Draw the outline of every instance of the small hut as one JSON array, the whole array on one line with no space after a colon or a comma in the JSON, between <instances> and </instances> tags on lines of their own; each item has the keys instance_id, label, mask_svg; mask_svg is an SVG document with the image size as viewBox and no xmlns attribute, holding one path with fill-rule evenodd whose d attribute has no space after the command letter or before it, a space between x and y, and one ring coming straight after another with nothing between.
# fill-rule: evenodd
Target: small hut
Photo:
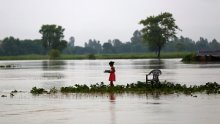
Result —
<instances>
[{"instance_id":1,"label":"small hut","mask_svg":"<svg viewBox=\"0 0 220 124\"><path fill-rule=\"evenodd\" d=\"M196 57L197 60L202 61L220 61L220 50L212 50L214 51L208 50L210 51L198 51Z\"/></svg>"}]
</instances>

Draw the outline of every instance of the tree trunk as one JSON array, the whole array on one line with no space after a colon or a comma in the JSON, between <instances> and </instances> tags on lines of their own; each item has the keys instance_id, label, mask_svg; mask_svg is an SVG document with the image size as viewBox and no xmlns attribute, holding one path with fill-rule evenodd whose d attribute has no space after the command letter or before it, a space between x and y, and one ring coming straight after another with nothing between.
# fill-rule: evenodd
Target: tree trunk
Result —
<instances>
[{"instance_id":1,"label":"tree trunk","mask_svg":"<svg viewBox=\"0 0 220 124\"><path fill-rule=\"evenodd\" d=\"M160 59L160 55L161 49L159 46L157 58Z\"/></svg>"}]
</instances>

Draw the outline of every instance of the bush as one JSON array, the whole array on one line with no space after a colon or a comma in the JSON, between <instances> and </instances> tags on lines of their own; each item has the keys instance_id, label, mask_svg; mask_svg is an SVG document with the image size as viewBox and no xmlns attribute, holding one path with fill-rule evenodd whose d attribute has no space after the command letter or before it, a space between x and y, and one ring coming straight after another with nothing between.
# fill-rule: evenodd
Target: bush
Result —
<instances>
[{"instance_id":1,"label":"bush","mask_svg":"<svg viewBox=\"0 0 220 124\"><path fill-rule=\"evenodd\" d=\"M95 55L93 54L89 54L88 57L88 59L96 59Z\"/></svg>"},{"instance_id":2,"label":"bush","mask_svg":"<svg viewBox=\"0 0 220 124\"><path fill-rule=\"evenodd\" d=\"M49 51L49 59L58 59L59 58L61 53L60 52L60 51L56 49L53 49Z\"/></svg>"},{"instance_id":3,"label":"bush","mask_svg":"<svg viewBox=\"0 0 220 124\"><path fill-rule=\"evenodd\" d=\"M194 53L190 53L192 54L189 54L183 57L182 60L184 62L192 62L196 60L196 54Z\"/></svg>"}]
</instances>

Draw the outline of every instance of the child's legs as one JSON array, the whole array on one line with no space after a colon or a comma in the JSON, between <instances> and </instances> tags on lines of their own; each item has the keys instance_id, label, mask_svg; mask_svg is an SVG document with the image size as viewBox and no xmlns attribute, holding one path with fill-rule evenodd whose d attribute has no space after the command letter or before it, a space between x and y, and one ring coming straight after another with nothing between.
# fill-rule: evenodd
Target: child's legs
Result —
<instances>
[{"instance_id":1,"label":"child's legs","mask_svg":"<svg viewBox=\"0 0 220 124\"><path fill-rule=\"evenodd\" d=\"M114 86L113 81L110 81L110 86Z\"/></svg>"}]
</instances>

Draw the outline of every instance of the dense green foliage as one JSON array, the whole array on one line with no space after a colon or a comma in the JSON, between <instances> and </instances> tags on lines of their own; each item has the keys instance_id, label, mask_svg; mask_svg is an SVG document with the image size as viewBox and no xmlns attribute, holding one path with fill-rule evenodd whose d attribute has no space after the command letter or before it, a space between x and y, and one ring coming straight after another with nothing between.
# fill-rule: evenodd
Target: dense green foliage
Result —
<instances>
[{"instance_id":1,"label":"dense green foliage","mask_svg":"<svg viewBox=\"0 0 220 124\"><path fill-rule=\"evenodd\" d=\"M182 60L184 62L190 62L188 63L192 62L195 62L196 55L194 53L190 53L192 54L189 54L183 57Z\"/></svg>"},{"instance_id":2,"label":"dense green foliage","mask_svg":"<svg viewBox=\"0 0 220 124\"><path fill-rule=\"evenodd\" d=\"M33 87L31 91L29 91L33 94L40 94L47 93L47 91L45 89L41 88Z\"/></svg>"},{"instance_id":3,"label":"dense green foliage","mask_svg":"<svg viewBox=\"0 0 220 124\"><path fill-rule=\"evenodd\" d=\"M141 38L140 33L139 31L135 31L134 35L131 39L131 42L128 42L124 43L121 41L117 39L108 42L113 47L106 49L99 41L93 40L91 40L90 43L87 43L86 47L83 47L75 46L70 41L67 46L68 47L63 50L63 53L72 56L78 56L78 54L83 54L86 56L90 54L97 54L96 58L101 58L97 56L106 56L105 59L109 56L113 56L113 54L120 54L114 56L128 56L124 53L128 53L132 55L129 56L141 56L145 55L139 53L149 53L144 56L149 56L150 52L146 45L142 42ZM16 58L14 57L9 57L12 56L18 56L17 58L22 57L19 59L24 59L28 57L31 57L28 59L34 59L39 58L37 59L47 58L47 56L41 56L46 54L46 50L43 48L41 40L20 40L12 37L8 37L0 41L0 54L2 57L0 59L4 59ZM201 50L219 50L220 48L220 43L215 39L211 40L213 41L209 41L206 39L201 37L197 42L192 40L192 39L181 36L180 38L176 38L168 42L162 50L164 52L195 52ZM21 55L29 55L27 56L19 56ZM162 52L161 56L162 58L163 54ZM6 58L2 56L8 56ZM31 54L36 54L32 56ZM82 57L85 58L87 57Z\"/></svg>"},{"instance_id":4,"label":"dense green foliage","mask_svg":"<svg viewBox=\"0 0 220 124\"><path fill-rule=\"evenodd\" d=\"M43 47L42 46L42 41L40 40L20 40L13 37L8 37L6 38L1 41L0 42L0 55L7 56L23 55L26 54L45 54L45 51Z\"/></svg>"},{"instance_id":5,"label":"dense green foliage","mask_svg":"<svg viewBox=\"0 0 220 124\"><path fill-rule=\"evenodd\" d=\"M42 25L42 26L39 32L42 34L42 43L43 47L47 49L47 50L56 49L61 51L62 50L66 47L67 43L64 39L63 41L64 36L63 33L65 29L64 30L61 26L53 25Z\"/></svg>"},{"instance_id":6,"label":"dense green foliage","mask_svg":"<svg viewBox=\"0 0 220 124\"><path fill-rule=\"evenodd\" d=\"M117 85L113 87L106 85L103 82L99 83L89 85L91 86L84 85L86 84L81 85L77 84L73 86L65 87L61 87L59 91L61 92L62 93L106 93L110 92L119 93L138 93L157 94L166 94L181 93L186 94L199 93L216 94L220 94L220 85L217 83L216 82L212 83L209 82L204 85L199 85L189 86L167 82L166 81L161 83L160 83L152 85L153 84L146 84L145 82L141 82L133 83L125 85ZM45 92L46 90L39 88L33 87L31 91L32 94L52 93L57 93L58 91L54 88L50 89L50 91Z\"/></svg>"},{"instance_id":7,"label":"dense green foliage","mask_svg":"<svg viewBox=\"0 0 220 124\"><path fill-rule=\"evenodd\" d=\"M152 16L148 17L144 20L142 20L141 19L140 24L143 24L144 28L142 30L143 39L147 42L150 49L156 51L158 54L158 58L160 58L160 54L161 50L164 46L169 40L170 39L175 37L176 31L177 30L179 29L177 25L175 23L175 19L173 18L171 13L165 12L166 13L162 13L157 16Z\"/></svg>"}]
</instances>

